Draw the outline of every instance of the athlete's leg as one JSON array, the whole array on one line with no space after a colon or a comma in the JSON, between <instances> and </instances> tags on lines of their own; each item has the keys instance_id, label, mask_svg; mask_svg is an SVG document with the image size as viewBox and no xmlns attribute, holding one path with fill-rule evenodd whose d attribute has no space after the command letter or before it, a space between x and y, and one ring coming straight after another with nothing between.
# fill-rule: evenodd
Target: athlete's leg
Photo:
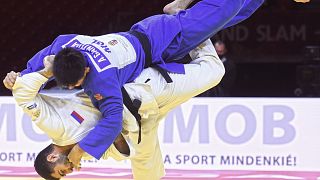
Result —
<instances>
[{"instance_id":1,"label":"athlete's leg","mask_svg":"<svg viewBox=\"0 0 320 180\"><path fill-rule=\"evenodd\" d=\"M225 70L223 64L219 58L210 40L206 41L197 48L190 52L191 57L193 60L188 64L184 64L185 74L169 73L169 74L173 81L172 83L167 83L158 71L151 68L145 69L135 80L136 83L144 83L148 79L147 83L151 88L157 103L160 109L160 114L164 114L175 107L195 96L217 85L221 80L224 74Z\"/></svg>"},{"instance_id":2,"label":"athlete's leg","mask_svg":"<svg viewBox=\"0 0 320 180\"><path fill-rule=\"evenodd\" d=\"M230 27L241 22L246 19L254 13L264 2L264 0L246 0L245 4L243 6L237 15L222 28L224 29Z\"/></svg>"},{"instance_id":3,"label":"athlete's leg","mask_svg":"<svg viewBox=\"0 0 320 180\"><path fill-rule=\"evenodd\" d=\"M145 69L135 80L135 83L143 83L149 85L154 95L160 110L159 116L158 114L148 116L148 119L142 119L142 138L140 144L133 143L132 146L135 151L135 155L131 158L132 170L135 179L145 179L147 180L152 179L159 180L164 174L164 167L157 134L158 124L162 117L166 115L170 110L193 97L218 84L224 75L224 67L215 50L210 40L207 40L196 49L190 52L191 58L194 60L189 64L185 64L185 74L169 74L174 81L171 83L167 83L157 70L150 68ZM138 138L138 132L129 132L128 138L134 141Z\"/></svg>"},{"instance_id":4,"label":"athlete's leg","mask_svg":"<svg viewBox=\"0 0 320 180\"><path fill-rule=\"evenodd\" d=\"M254 12L261 3L249 3L252 2L260 2L263 0L229 0L220 1L212 0L204 0L199 2L192 7L184 11L181 11L175 16L178 20L181 27L181 31L166 49L162 56L165 61L170 61L181 58L186 55L189 51L193 49L199 44L205 40L211 37L226 26L233 25L247 18ZM236 15L240 16L232 20ZM228 24L231 21L229 25Z\"/></svg>"},{"instance_id":5,"label":"athlete's leg","mask_svg":"<svg viewBox=\"0 0 320 180\"><path fill-rule=\"evenodd\" d=\"M162 95L158 101L157 99L160 109L160 114L167 112L179 105L200 94L216 86L220 82L224 75L225 71L222 61L219 58L215 50L211 41L207 40L194 50L190 51L190 55L193 60L188 64L183 65L185 69L185 74L169 73L170 77L172 78L173 82L166 85Z\"/></svg>"},{"instance_id":6,"label":"athlete's leg","mask_svg":"<svg viewBox=\"0 0 320 180\"><path fill-rule=\"evenodd\" d=\"M244 20L248 17L250 16L263 4L264 0L246 0L244 4L238 14L227 23L223 28L224 29L239 23ZM178 12L182 10L186 10L187 8L194 0L174 0L174 1L166 5L163 10L165 12L164 13L173 15L178 13Z\"/></svg>"},{"instance_id":7,"label":"athlete's leg","mask_svg":"<svg viewBox=\"0 0 320 180\"><path fill-rule=\"evenodd\" d=\"M193 49L202 42L212 36L230 21L240 10L245 1L246 0L201 0L189 9L182 11L175 15L158 15L147 18L139 22L132 26L131 30L134 30L142 32L147 35L150 41L152 50L152 58L154 63L159 63L163 60L168 62L174 60L174 58L178 58L188 54Z\"/></svg>"},{"instance_id":8,"label":"athlete's leg","mask_svg":"<svg viewBox=\"0 0 320 180\"><path fill-rule=\"evenodd\" d=\"M138 144L133 144L135 151L135 155L131 159L132 172L135 179L140 180L158 180L165 175L164 165L160 148L158 136L157 132L158 128L158 124L156 120L157 118L153 119L152 117L147 119L142 119L142 127L144 127L142 130L142 141ZM137 133L129 132L129 139L137 139ZM147 127L153 127L150 129Z\"/></svg>"}]
</instances>

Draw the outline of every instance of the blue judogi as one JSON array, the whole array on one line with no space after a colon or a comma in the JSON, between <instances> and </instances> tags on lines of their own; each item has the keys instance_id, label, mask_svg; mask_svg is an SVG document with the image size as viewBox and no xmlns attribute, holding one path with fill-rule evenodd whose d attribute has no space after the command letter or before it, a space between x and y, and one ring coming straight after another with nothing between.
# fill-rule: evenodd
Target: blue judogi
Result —
<instances>
[{"instance_id":1,"label":"blue judogi","mask_svg":"<svg viewBox=\"0 0 320 180\"><path fill-rule=\"evenodd\" d=\"M144 67L145 61L145 54L139 40L134 36L126 32L116 33L111 37L123 36L131 45L129 46L121 39L111 39L106 35L93 37L73 34L69 35L62 35L56 38L52 44L36 54L33 58L28 61L28 68L21 72L24 74L37 71L43 68L43 58L47 56L57 54L63 47L72 47L82 52L86 59L90 70L82 86L94 104L101 112L103 117L95 127L84 139L79 142L80 147L98 160L122 130L122 112L123 108L121 88L126 82L131 82L140 74ZM143 20L132 26L131 30L142 32L148 37L151 47L152 62L171 72L180 73L184 73L184 69L182 65L177 63L171 62L179 59L184 56L202 42L212 36L220 30L238 23L247 18L263 3L263 0L204 0L199 2L191 8L185 11L181 11L176 15L156 15ZM135 55L127 56L117 52L116 45L122 43L122 52L129 51L131 46L134 48ZM123 62L117 63L118 60Z\"/></svg>"}]
</instances>

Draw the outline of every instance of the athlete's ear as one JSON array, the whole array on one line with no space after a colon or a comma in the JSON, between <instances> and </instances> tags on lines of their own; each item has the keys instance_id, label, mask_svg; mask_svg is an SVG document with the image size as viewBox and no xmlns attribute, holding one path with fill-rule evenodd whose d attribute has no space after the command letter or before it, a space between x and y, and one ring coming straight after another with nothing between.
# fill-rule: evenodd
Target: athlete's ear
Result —
<instances>
[{"instance_id":1,"label":"athlete's ear","mask_svg":"<svg viewBox=\"0 0 320 180\"><path fill-rule=\"evenodd\" d=\"M47 156L47 161L50 162L55 162L59 159L59 155L57 154L52 153Z\"/></svg>"},{"instance_id":2,"label":"athlete's ear","mask_svg":"<svg viewBox=\"0 0 320 180\"><path fill-rule=\"evenodd\" d=\"M85 70L85 74L86 74L90 71L90 67L86 67Z\"/></svg>"}]
</instances>

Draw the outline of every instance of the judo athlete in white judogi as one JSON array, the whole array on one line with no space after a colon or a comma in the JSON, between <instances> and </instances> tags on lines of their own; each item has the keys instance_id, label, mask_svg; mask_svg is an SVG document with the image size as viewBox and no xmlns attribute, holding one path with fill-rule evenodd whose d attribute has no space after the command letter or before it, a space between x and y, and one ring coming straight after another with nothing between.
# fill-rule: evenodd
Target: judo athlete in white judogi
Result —
<instances>
[{"instance_id":1,"label":"judo athlete in white judogi","mask_svg":"<svg viewBox=\"0 0 320 180\"><path fill-rule=\"evenodd\" d=\"M136 120L126 107L124 109L123 129L121 133L130 147L130 156L119 152L113 144L103 155L103 159L111 157L117 160L130 159L134 178L138 180L149 179L160 179L165 174L163 161L159 144L157 133L159 123L169 111L193 97L217 85L224 75L224 68L210 40L207 40L197 48L189 53L192 59L191 64L184 64L186 74L169 74L173 81L172 83L168 83L157 70L150 68L145 69L134 82L125 84L125 88L132 99L139 99L142 103L138 113L141 115L141 142L137 144L138 134L138 126ZM67 156L72 147L92 130L101 116L100 112L93 106L89 98L83 93L77 93L63 97L56 97L39 93L38 92L42 85L48 81L41 71L28 74L17 78L13 88L13 95L19 106L21 106L26 113L31 116L33 122L52 139L52 144L45 149L46 152L41 152L36 159L35 166L38 173L43 177L47 179L58 179L67 174L72 172L74 166L68 160ZM86 158L90 158L88 154Z\"/></svg>"}]
</instances>

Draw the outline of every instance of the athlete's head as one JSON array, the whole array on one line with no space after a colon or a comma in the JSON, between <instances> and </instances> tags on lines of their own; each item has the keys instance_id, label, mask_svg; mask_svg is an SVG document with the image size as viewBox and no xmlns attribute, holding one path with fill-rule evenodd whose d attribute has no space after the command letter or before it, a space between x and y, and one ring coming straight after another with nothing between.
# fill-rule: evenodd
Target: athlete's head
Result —
<instances>
[{"instance_id":1,"label":"athlete's head","mask_svg":"<svg viewBox=\"0 0 320 180\"><path fill-rule=\"evenodd\" d=\"M67 174L72 173L73 169L73 164L68 160L67 155L66 153L61 153L61 152L58 147L52 144L50 144L38 154L35 160L34 165L36 172L43 178L47 180L59 180L59 179Z\"/></svg>"},{"instance_id":2,"label":"athlete's head","mask_svg":"<svg viewBox=\"0 0 320 180\"><path fill-rule=\"evenodd\" d=\"M53 64L53 74L58 84L59 85L69 89L72 89L77 86L80 86L83 82L87 73L89 72L89 67L87 67L87 63L85 58L81 52L73 48L68 47L63 49L59 52L55 56Z\"/></svg>"},{"instance_id":3,"label":"athlete's head","mask_svg":"<svg viewBox=\"0 0 320 180\"><path fill-rule=\"evenodd\" d=\"M217 40L214 44L214 46L219 57L221 58L223 56L227 53L227 49L225 43L223 41L219 40Z\"/></svg>"}]
</instances>

